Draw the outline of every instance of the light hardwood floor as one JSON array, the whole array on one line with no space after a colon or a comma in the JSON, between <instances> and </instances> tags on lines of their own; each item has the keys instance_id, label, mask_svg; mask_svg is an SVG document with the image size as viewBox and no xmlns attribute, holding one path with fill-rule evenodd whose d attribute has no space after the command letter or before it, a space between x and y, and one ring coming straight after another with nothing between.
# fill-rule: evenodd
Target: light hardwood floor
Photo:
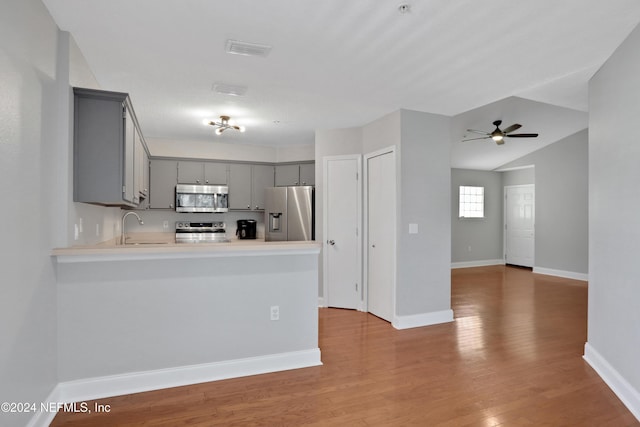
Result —
<instances>
[{"instance_id":1,"label":"light hardwood floor","mask_svg":"<svg viewBox=\"0 0 640 427\"><path fill-rule=\"evenodd\" d=\"M636 426L640 424L581 357L586 339L587 283L535 274L525 269L499 266L452 270L452 304L456 322L426 327L397 331L384 321L365 313L335 309L320 309L320 345L324 366L208 383L99 400L98 403L112 405L110 414L83 414L59 413L52 426L215 426L411 426Z\"/></svg>"}]
</instances>

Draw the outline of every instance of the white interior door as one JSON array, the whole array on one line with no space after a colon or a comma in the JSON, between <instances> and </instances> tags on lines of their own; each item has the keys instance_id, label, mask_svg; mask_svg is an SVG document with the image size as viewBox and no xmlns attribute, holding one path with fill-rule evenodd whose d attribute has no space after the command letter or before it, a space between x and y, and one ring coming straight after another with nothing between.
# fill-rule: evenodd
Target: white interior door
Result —
<instances>
[{"instance_id":1,"label":"white interior door","mask_svg":"<svg viewBox=\"0 0 640 427\"><path fill-rule=\"evenodd\" d=\"M367 156L366 182L367 236L367 311L392 323L395 311L395 284L396 198L396 185L395 154L394 150L378 153L374 153Z\"/></svg>"},{"instance_id":2,"label":"white interior door","mask_svg":"<svg viewBox=\"0 0 640 427\"><path fill-rule=\"evenodd\" d=\"M323 202L324 220L324 278L325 304L330 307L354 309L361 309L362 296L361 273L362 269L361 250L361 239L359 231L361 227L361 188L359 179L361 166L360 155L344 157L329 157L324 159L324 197Z\"/></svg>"},{"instance_id":3,"label":"white interior door","mask_svg":"<svg viewBox=\"0 0 640 427\"><path fill-rule=\"evenodd\" d=\"M529 267L533 267L534 263L535 237L534 229L535 219L535 189L534 185L523 185L519 186L509 186L505 187L505 263Z\"/></svg>"}]
</instances>

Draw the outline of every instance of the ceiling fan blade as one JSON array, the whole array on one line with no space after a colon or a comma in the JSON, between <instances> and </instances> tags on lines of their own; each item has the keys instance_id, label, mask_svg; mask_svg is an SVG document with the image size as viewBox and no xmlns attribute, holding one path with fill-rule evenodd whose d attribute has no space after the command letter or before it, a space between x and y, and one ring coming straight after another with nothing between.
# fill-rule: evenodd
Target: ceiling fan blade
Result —
<instances>
[{"instance_id":1,"label":"ceiling fan blade","mask_svg":"<svg viewBox=\"0 0 640 427\"><path fill-rule=\"evenodd\" d=\"M463 139L462 142L476 140L486 139L490 139L492 137L488 136L483 137L473 138L467 139Z\"/></svg>"},{"instance_id":2,"label":"ceiling fan blade","mask_svg":"<svg viewBox=\"0 0 640 427\"><path fill-rule=\"evenodd\" d=\"M488 132L482 131L471 129L467 129L467 132L470 132L483 135L491 135Z\"/></svg>"},{"instance_id":3,"label":"ceiling fan blade","mask_svg":"<svg viewBox=\"0 0 640 427\"><path fill-rule=\"evenodd\" d=\"M506 133L513 132L523 126L519 124L514 124L508 127L503 130L503 133L508 134Z\"/></svg>"},{"instance_id":4,"label":"ceiling fan blade","mask_svg":"<svg viewBox=\"0 0 640 427\"><path fill-rule=\"evenodd\" d=\"M523 133L521 134L516 134L504 135L508 137L523 138L536 137L539 135L536 133Z\"/></svg>"}]
</instances>

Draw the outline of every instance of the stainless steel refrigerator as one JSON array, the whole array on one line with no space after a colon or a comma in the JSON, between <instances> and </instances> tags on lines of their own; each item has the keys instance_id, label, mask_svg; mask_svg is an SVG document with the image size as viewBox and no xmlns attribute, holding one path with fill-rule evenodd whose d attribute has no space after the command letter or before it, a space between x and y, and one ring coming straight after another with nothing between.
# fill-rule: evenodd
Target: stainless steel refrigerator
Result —
<instances>
[{"instance_id":1,"label":"stainless steel refrigerator","mask_svg":"<svg viewBox=\"0 0 640 427\"><path fill-rule=\"evenodd\" d=\"M288 187L271 187L265 189L265 241L302 241L315 240L314 205L314 186L290 186Z\"/></svg>"}]
</instances>

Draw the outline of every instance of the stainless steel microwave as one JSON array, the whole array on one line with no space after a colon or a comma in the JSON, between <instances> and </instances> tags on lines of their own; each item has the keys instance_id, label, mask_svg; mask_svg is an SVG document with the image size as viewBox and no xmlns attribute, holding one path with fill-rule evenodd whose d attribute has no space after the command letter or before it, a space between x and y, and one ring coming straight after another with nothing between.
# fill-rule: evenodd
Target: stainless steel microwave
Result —
<instances>
[{"instance_id":1,"label":"stainless steel microwave","mask_svg":"<svg viewBox=\"0 0 640 427\"><path fill-rule=\"evenodd\" d=\"M176 187L176 212L213 213L228 212L228 187L225 185L206 185L178 184Z\"/></svg>"}]
</instances>

